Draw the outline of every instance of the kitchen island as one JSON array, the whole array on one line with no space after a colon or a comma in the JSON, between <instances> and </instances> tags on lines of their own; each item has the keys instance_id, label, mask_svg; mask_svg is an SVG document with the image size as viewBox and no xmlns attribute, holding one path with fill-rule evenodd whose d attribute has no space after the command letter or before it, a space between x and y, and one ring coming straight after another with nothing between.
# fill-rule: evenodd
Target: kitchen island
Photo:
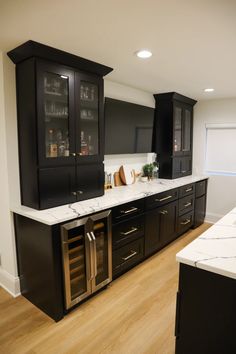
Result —
<instances>
[{"instance_id":1,"label":"kitchen island","mask_svg":"<svg viewBox=\"0 0 236 354\"><path fill-rule=\"evenodd\" d=\"M236 298L236 207L214 225L176 255L176 259L180 264L179 287L177 295L176 320L176 354L230 354L236 353L235 328Z\"/></svg>"}]
</instances>

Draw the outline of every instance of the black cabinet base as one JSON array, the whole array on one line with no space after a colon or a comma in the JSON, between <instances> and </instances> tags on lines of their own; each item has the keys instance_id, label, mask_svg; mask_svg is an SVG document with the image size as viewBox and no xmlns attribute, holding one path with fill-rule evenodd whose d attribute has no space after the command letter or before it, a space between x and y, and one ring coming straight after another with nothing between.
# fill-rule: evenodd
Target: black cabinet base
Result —
<instances>
[{"instance_id":1,"label":"black cabinet base","mask_svg":"<svg viewBox=\"0 0 236 354\"><path fill-rule=\"evenodd\" d=\"M15 214L14 216L16 236L17 258L21 292L23 296L57 322L64 317L64 306L62 276L61 253L61 240L59 236L59 226L57 225L51 227L28 218Z\"/></svg>"},{"instance_id":2,"label":"black cabinet base","mask_svg":"<svg viewBox=\"0 0 236 354\"><path fill-rule=\"evenodd\" d=\"M235 328L236 298L236 280L193 267L184 264L180 264L179 290L177 298L176 325L176 354L231 354L236 353Z\"/></svg>"}]
</instances>

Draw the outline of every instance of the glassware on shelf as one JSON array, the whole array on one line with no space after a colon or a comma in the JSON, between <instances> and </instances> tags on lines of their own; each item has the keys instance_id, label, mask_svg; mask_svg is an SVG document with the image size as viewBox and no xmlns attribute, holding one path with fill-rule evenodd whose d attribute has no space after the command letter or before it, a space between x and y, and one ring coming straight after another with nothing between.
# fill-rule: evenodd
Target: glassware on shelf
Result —
<instances>
[{"instance_id":1,"label":"glassware on shelf","mask_svg":"<svg viewBox=\"0 0 236 354\"><path fill-rule=\"evenodd\" d=\"M69 156L69 141L68 132L66 132L65 147L64 156L67 157Z\"/></svg>"},{"instance_id":2,"label":"glassware on shelf","mask_svg":"<svg viewBox=\"0 0 236 354\"><path fill-rule=\"evenodd\" d=\"M85 139L84 132L85 131L81 131L81 154L83 155L87 155L89 154L88 145Z\"/></svg>"},{"instance_id":3,"label":"glassware on shelf","mask_svg":"<svg viewBox=\"0 0 236 354\"><path fill-rule=\"evenodd\" d=\"M49 129L48 132L48 146L47 157L52 158L54 158L58 156L58 146L54 139L54 131L53 129Z\"/></svg>"},{"instance_id":4,"label":"glassware on shelf","mask_svg":"<svg viewBox=\"0 0 236 354\"><path fill-rule=\"evenodd\" d=\"M89 155L93 155L94 153L94 147L92 143L92 138L90 134L88 137L88 149Z\"/></svg>"}]
</instances>

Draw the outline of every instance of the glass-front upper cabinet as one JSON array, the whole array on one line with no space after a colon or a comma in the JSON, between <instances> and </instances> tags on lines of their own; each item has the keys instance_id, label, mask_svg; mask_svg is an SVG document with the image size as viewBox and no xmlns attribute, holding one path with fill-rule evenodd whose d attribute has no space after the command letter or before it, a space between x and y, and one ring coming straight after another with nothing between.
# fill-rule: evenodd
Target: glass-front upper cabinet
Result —
<instances>
[{"instance_id":1,"label":"glass-front upper cabinet","mask_svg":"<svg viewBox=\"0 0 236 354\"><path fill-rule=\"evenodd\" d=\"M173 126L173 153L175 156L182 155L187 155L191 154L192 129L192 108L187 105L174 103Z\"/></svg>"},{"instance_id":2,"label":"glass-front upper cabinet","mask_svg":"<svg viewBox=\"0 0 236 354\"><path fill-rule=\"evenodd\" d=\"M74 96L74 72L59 66L41 63L38 66L38 88L37 92L38 96L38 125L39 143L38 147L39 151L39 159L43 165L54 165L62 162L66 164L72 162L75 158L75 143L73 134L74 116L73 104Z\"/></svg>"},{"instance_id":3,"label":"glass-front upper cabinet","mask_svg":"<svg viewBox=\"0 0 236 354\"><path fill-rule=\"evenodd\" d=\"M182 147L182 151L185 153L183 154L187 154L191 152L191 146L192 136L191 138L192 132L192 109L190 108L184 108L183 115L183 132Z\"/></svg>"},{"instance_id":4,"label":"glass-front upper cabinet","mask_svg":"<svg viewBox=\"0 0 236 354\"><path fill-rule=\"evenodd\" d=\"M182 114L183 110L181 106L175 105L174 106L174 113L173 117L174 121L173 122L173 151L174 155L178 155L178 153L181 153L182 147Z\"/></svg>"},{"instance_id":5,"label":"glass-front upper cabinet","mask_svg":"<svg viewBox=\"0 0 236 354\"><path fill-rule=\"evenodd\" d=\"M76 140L77 146L76 150L80 160L96 161L101 153L101 127L103 123L102 114L101 110L102 110L100 97L102 97L103 93L102 80L93 76L81 74L78 73L76 76L76 92L75 96L78 101L77 108L78 109L77 114L78 121L77 122L77 135Z\"/></svg>"}]
</instances>

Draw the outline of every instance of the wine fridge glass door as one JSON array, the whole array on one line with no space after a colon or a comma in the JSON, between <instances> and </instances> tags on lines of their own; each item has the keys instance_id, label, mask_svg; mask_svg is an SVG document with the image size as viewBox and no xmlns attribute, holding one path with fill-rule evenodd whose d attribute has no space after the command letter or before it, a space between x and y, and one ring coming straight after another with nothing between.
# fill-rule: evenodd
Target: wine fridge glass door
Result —
<instances>
[{"instance_id":1,"label":"wine fridge glass door","mask_svg":"<svg viewBox=\"0 0 236 354\"><path fill-rule=\"evenodd\" d=\"M110 211L106 212L100 214L100 218L96 215L91 217L94 221L93 227L93 231L91 233L93 239L94 245L94 277L92 281L92 290L93 292L99 289L110 282L112 279L112 261L111 240Z\"/></svg>"}]
</instances>

